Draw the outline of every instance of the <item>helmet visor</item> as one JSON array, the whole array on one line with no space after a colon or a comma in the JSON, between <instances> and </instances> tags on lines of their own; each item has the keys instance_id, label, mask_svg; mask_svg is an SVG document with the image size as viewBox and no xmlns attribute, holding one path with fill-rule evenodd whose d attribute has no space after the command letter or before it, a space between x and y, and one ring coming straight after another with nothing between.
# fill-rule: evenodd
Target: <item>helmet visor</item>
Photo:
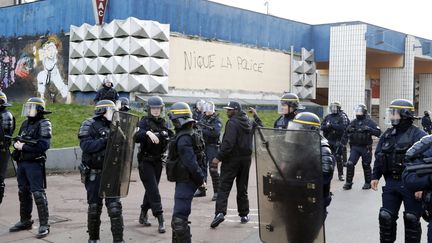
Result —
<instances>
[{"instance_id":1,"label":"helmet visor","mask_svg":"<svg viewBox=\"0 0 432 243\"><path fill-rule=\"evenodd\" d=\"M37 104L25 103L24 105L23 103L22 116L25 117L35 117L37 114Z\"/></svg>"},{"instance_id":2,"label":"helmet visor","mask_svg":"<svg viewBox=\"0 0 432 243\"><path fill-rule=\"evenodd\" d=\"M111 107L107 107L106 110L105 115L104 113L105 118L109 121L113 121L113 116L116 111L117 111L117 108L112 106Z\"/></svg>"},{"instance_id":3,"label":"helmet visor","mask_svg":"<svg viewBox=\"0 0 432 243\"><path fill-rule=\"evenodd\" d=\"M149 113L151 116L156 117L165 117L165 107L163 106L150 106Z\"/></svg>"},{"instance_id":4,"label":"helmet visor","mask_svg":"<svg viewBox=\"0 0 432 243\"><path fill-rule=\"evenodd\" d=\"M288 103L284 102L279 102L278 107L278 113L282 115L288 114L289 112L289 107Z\"/></svg>"},{"instance_id":5,"label":"helmet visor","mask_svg":"<svg viewBox=\"0 0 432 243\"><path fill-rule=\"evenodd\" d=\"M305 130L307 129L307 125L291 121L288 124L287 129L290 130Z\"/></svg>"},{"instance_id":6,"label":"helmet visor","mask_svg":"<svg viewBox=\"0 0 432 243\"><path fill-rule=\"evenodd\" d=\"M200 111L202 112L204 110L205 102L206 101L201 100L196 103L196 108Z\"/></svg>"},{"instance_id":7,"label":"helmet visor","mask_svg":"<svg viewBox=\"0 0 432 243\"><path fill-rule=\"evenodd\" d=\"M399 124L401 118L399 109L391 108L387 108L386 110L385 123L389 125L395 125Z\"/></svg>"},{"instance_id":8,"label":"helmet visor","mask_svg":"<svg viewBox=\"0 0 432 243\"><path fill-rule=\"evenodd\" d=\"M365 111L363 107L359 106L358 106L354 108L354 111L355 115L360 115L360 116L365 114Z\"/></svg>"},{"instance_id":9,"label":"helmet visor","mask_svg":"<svg viewBox=\"0 0 432 243\"><path fill-rule=\"evenodd\" d=\"M203 108L203 112L210 114L213 114L215 111L215 106L214 104L209 102L209 103L204 104Z\"/></svg>"},{"instance_id":10,"label":"helmet visor","mask_svg":"<svg viewBox=\"0 0 432 243\"><path fill-rule=\"evenodd\" d=\"M338 106L335 104L330 104L329 108L329 112L332 114L334 114L338 113Z\"/></svg>"}]
</instances>

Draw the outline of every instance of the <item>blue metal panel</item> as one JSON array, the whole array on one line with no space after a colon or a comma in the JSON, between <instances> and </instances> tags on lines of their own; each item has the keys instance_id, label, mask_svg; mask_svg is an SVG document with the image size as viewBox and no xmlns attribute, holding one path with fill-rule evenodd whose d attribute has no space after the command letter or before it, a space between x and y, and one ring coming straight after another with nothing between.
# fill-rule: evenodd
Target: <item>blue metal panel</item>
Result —
<instances>
[{"instance_id":1,"label":"blue metal panel","mask_svg":"<svg viewBox=\"0 0 432 243\"><path fill-rule=\"evenodd\" d=\"M331 25L317 25L313 27L312 33L313 47L315 51L315 59L317 62L324 61L328 61L329 59L330 36L330 29Z\"/></svg>"},{"instance_id":2,"label":"blue metal panel","mask_svg":"<svg viewBox=\"0 0 432 243\"><path fill-rule=\"evenodd\" d=\"M292 44L298 52L301 47L312 48L311 39L311 25L223 5L203 0L110 0L105 21L109 22L114 19L124 19L132 15L140 19L153 20L163 23L170 23L172 31L190 35L200 36L204 38L215 39L265 48L284 50L289 50ZM68 32L71 25L80 25L84 23L95 24L90 0L45 0L34 3L4 8L0 8L0 15L5 22L0 28L0 36L11 37L9 36L40 35L50 33Z\"/></svg>"},{"instance_id":3,"label":"blue metal panel","mask_svg":"<svg viewBox=\"0 0 432 243\"><path fill-rule=\"evenodd\" d=\"M367 47L379 50L396 53L401 54L405 54L405 42L406 34L391 30L376 26L372 25L368 25L366 35Z\"/></svg>"}]
</instances>

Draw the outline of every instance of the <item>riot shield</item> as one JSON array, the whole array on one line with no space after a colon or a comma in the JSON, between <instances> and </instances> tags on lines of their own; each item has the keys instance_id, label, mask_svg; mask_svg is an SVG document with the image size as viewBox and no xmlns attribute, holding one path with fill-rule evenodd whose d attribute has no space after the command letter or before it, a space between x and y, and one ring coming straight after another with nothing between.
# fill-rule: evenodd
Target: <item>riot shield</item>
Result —
<instances>
[{"instance_id":1,"label":"riot shield","mask_svg":"<svg viewBox=\"0 0 432 243\"><path fill-rule=\"evenodd\" d=\"M133 136L136 129L139 117L126 112L114 112L112 123L110 129L104 161L101 177L101 183L99 193L100 196L106 198L111 198L124 197L128 195L130 177L134 151L134 145Z\"/></svg>"},{"instance_id":2,"label":"riot shield","mask_svg":"<svg viewBox=\"0 0 432 243\"><path fill-rule=\"evenodd\" d=\"M317 132L309 131L289 130L260 128L255 131L255 152L257 179L259 222L259 234L262 241L268 243L278 242L299 243L324 243L324 220L325 216L324 209L321 157L321 137Z\"/></svg>"}]
</instances>

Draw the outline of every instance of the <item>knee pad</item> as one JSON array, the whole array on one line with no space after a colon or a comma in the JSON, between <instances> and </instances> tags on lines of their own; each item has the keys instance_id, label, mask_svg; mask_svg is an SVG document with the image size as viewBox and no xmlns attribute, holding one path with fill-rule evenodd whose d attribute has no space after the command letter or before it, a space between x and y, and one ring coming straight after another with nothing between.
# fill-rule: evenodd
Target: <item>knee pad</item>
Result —
<instances>
[{"instance_id":1,"label":"knee pad","mask_svg":"<svg viewBox=\"0 0 432 243\"><path fill-rule=\"evenodd\" d=\"M30 193L25 193L21 191L18 192L19 200L22 203L32 203L33 200Z\"/></svg>"},{"instance_id":2,"label":"knee pad","mask_svg":"<svg viewBox=\"0 0 432 243\"><path fill-rule=\"evenodd\" d=\"M346 165L348 169L349 168L354 168L354 163L351 161L347 161Z\"/></svg>"},{"instance_id":3,"label":"knee pad","mask_svg":"<svg viewBox=\"0 0 432 243\"><path fill-rule=\"evenodd\" d=\"M181 240L188 239L190 236L190 228L188 224L188 221L181 218L175 217L173 217L171 222L171 226L174 233L177 239L177 240ZM182 242L184 241L179 241Z\"/></svg>"},{"instance_id":4,"label":"knee pad","mask_svg":"<svg viewBox=\"0 0 432 243\"><path fill-rule=\"evenodd\" d=\"M47 200L46 195L44 192L36 191L37 192L33 192L33 196L36 204L42 204L46 203Z\"/></svg>"},{"instance_id":5,"label":"knee pad","mask_svg":"<svg viewBox=\"0 0 432 243\"><path fill-rule=\"evenodd\" d=\"M121 202L117 201L118 202L111 202L108 206L107 204L108 213L110 217L118 217L122 215L122 207Z\"/></svg>"},{"instance_id":6,"label":"knee pad","mask_svg":"<svg viewBox=\"0 0 432 243\"><path fill-rule=\"evenodd\" d=\"M419 227L420 225L420 218L415 214L408 212L404 212L404 219L405 227L414 228Z\"/></svg>"},{"instance_id":7,"label":"knee pad","mask_svg":"<svg viewBox=\"0 0 432 243\"><path fill-rule=\"evenodd\" d=\"M94 216L92 217L99 216L101 213L102 209L102 205L96 204L89 204L88 208L88 212L89 216Z\"/></svg>"},{"instance_id":8,"label":"knee pad","mask_svg":"<svg viewBox=\"0 0 432 243\"><path fill-rule=\"evenodd\" d=\"M388 226L393 224L396 220L392 215L392 213L387 210L383 208L381 208L379 214L379 221L380 225L383 225Z\"/></svg>"}]
</instances>

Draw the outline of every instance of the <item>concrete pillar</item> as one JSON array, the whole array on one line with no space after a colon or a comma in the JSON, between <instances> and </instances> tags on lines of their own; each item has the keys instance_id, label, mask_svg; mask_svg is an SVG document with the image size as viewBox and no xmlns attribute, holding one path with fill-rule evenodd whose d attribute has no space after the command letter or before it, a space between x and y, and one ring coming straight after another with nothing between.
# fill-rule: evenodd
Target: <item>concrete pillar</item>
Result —
<instances>
[{"instance_id":1,"label":"concrete pillar","mask_svg":"<svg viewBox=\"0 0 432 243\"><path fill-rule=\"evenodd\" d=\"M407 35L405 45L404 68L385 68L380 70L380 110L379 125L383 128L390 127L384 123L386 109L387 109L391 101L398 98L401 98L413 101L414 97L414 55L415 57L414 49L415 37Z\"/></svg>"},{"instance_id":2,"label":"concrete pillar","mask_svg":"<svg viewBox=\"0 0 432 243\"><path fill-rule=\"evenodd\" d=\"M418 115L423 116L423 112L426 110L432 111L432 93L431 95L432 87L432 74L420 74L419 77L420 84L419 89L419 106Z\"/></svg>"},{"instance_id":3,"label":"concrete pillar","mask_svg":"<svg viewBox=\"0 0 432 243\"><path fill-rule=\"evenodd\" d=\"M367 26L363 24L356 25L344 25L331 27L330 33L329 74L329 103L335 100L341 101L343 108L351 119L354 115L353 109L357 104L365 102L365 86L366 64L366 45L365 34L367 30Z\"/></svg>"}]
</instances>

